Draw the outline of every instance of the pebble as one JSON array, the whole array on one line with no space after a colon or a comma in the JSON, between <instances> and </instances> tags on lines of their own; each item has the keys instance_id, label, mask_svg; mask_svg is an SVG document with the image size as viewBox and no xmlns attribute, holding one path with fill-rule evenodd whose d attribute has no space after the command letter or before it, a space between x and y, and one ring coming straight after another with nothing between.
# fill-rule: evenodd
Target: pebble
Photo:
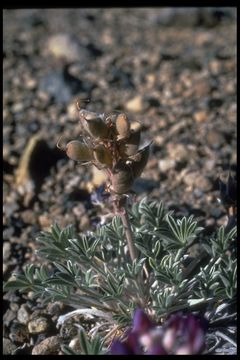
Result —
<instances>
[{"instance_id":1,"label":"pebble","mask_svg":"<svg viewBox=\"0 0 240 360\"><path fill-rule=\"evenodd\" d=\"M3 344L2 342L3 348L3 355L9 355L13 354L13 353L16 349L17 348L15 344L10 340L6 338L3 338Z\"/></svg>"},{"instance_id":2,"label":"pebble","mask_svg":"<svg viewBox=\"0 0 240 360\"><path fill-rule=\"evenodd\" d=\"M24 324L26 325L28 322L30 317L30 313L29 308L26 304L22 304L19 309L17 313L17 318L19 322L19 323Z\"/></svg>"},{"instance_id":3,"label":"pebble","mask_svg":"<svg viewBox=\"0 0 240 360\"><path fill-rule=\"evenodd\" d=\"M125 104L127 110L133 112L142 112L144 109L144 104L143 97L140 95L138 95L127 102L126 105Z\"/></svg>"},{"instance_id":4,"label":"pebble","mask_svg":"<svg viewBox=\"0 0 240 360\"><path fill-rule=\"evenodd\" d=\"M210 211L210 213L213 217L218 219L223 213L223 210L219 208L215 207L217 208L212 208Z\"/></svg>"},{"instance_id":5,"label":"pebble","mask_svg":"<svg viewBox=\"0 0 240 360\"><path fill-rule=\"evenodd\" d=\"M32 319L34 320L29 321L28 325L28 329L30 334L37 334L42 333L46 331L47 331L50 326L51 325L49 320L45 317L39 317L37 318Z\"/></svg>"},{"instance_id":6,"label":"pebble","mask_svg":"<svg viewBox=\"0 0 240 360\"><path fill-rule=\"evenodd\" d=\"M196 122L200 122L198 123L205 122L207 119L207 112L205 111L197 111L199 112L195 112L193 116Z\"/></svg>"},{"instance_id":7,"label":"pebble","mask_svg":"<svg viewBox=\"0 0 240 360\"><path fill-rule=\"evenodd\" d=\"M196 171L197 172L192 172L187 174L183 177L184 183L189 186L198 188L203 191L207 191L211 190L212 186L211 182L203 175Z\"/></svg>"},{"instance_id":8,"label":"pebble","mask_svg":"<svg viewBox=\"0 0 240 360\"><path fill-rule=\"evenodd\" d=\"M11 255L11 244L9 242L5 241L3 244L3 257L4 261L8 260Z\"/></svg>"},{"instance_id":9,"label":"pebble","mask_svg":"<svg viewBox=\"0 0 240 360\"><path fill-rule=\"evenodd\" d=\"M28 340L28 336L27 327L24 325L19 323L13 322L10 328L10 333L9 338L15 343L23 343L27 341Z\"/></svg>"},{"instance_id":10,"label":"pebble","mask_svg":"<svg viewBox=\"0 0 240 360\"><path fill-rule=\"evenodd\" d=\"M23 221L27 224L34 224L36 221L36 216L32 210L30 209L28 209L21 212L21 217Z\"/></svg>"},{"instance_id":11,"label":"pebble","mask_svg":"<svg viewBox=\"0 0 240 360\"><path fill-rule=\"evenodd\" d=\"M78 336L74 338L70 341L69 346L72 349L77 352L81 351L81 348L79 340L79 336Z\"/></svg>"},{"instance_id":12,"label":"pebble","mask_svg":"<svg viewBox=\"0 0 240 360\"><path fill-rule=\"evenodd\" d=\"M210 130L207 134L207 139L206 139L209 146L215 149L218 149L225 141L225 140L222 134L220 133L215 129L216 130Z\"/></svg>"},{"instance_id":13,"label":"pebble","mask_svg":"<svg viewBox=\"0 0 240 360\"><path fill-rule=\"evenodd\" d=\"M176 164L176 161L172 159L163 159L159 160L158 164L160 171L165 172L169 170L174 168Z\"/></svg>"},{"instance_id":14,"label":"pebble","mask_svg":"<svg viewBox=\"0 0 240 360\"><path fill-rule=\"evenodd\" d=\"M37 86L37 80L33 78L29 78L28 80L27 78L25 85L26 89L31 90L35 89Z\"/></svg>"},{"instance_id":15,"label":"pebble","mask_svg":"<svg viewBox=\"0 0 240 360\"><path fill-rule=\"evenodd\" d=\"M59 336L52 336L47 338L42 341L37 345L35 345L32 351L32 355L51 355L55 354L57 355L59 350L60 350L61 341Z\"/></svg>"},{"instance_id":16,"label":"pebble","mask_svg":"<svg viewBox=\"0 0 240 360\"><path fill-rule=\"evenodd\" d=\"M12 321L16 318L16 313L10 309L9 309L4 313L3 318L3 320L4 324L8 327Z\"/></svg>"},{"instance_id":17,"label":"pebble","mask_svg":"<svg viewBox=\"0 0 240 360\"><path fill-rule=\"evenodd\" d=\"M62 311L64 306L63 303L59 302L52 302L54 303L49 303L47 306L47 310L48 312L51 316L60 315L61 311Z\"/></svg>"},{"instance_id":18,"label":"pebble","mask_svg":"<svg viewBox=\"0 0 240 360\"><path fill-rule=\"evenodd\" d=\"M189 159L189 152L186 146L180 143L172 144L174 143L169 143L167 146L168 152L170 157L176 161L184 161Z\"/></svg>"},{"instance_id":19,"label":"pebble","mask_svg":"<svg viewBox=\"0 0 240 360\"><path fill-rule=\"evenodd\" d=\"M22 112L24 108L24 103L22 102L18 102L20 103L15 103L12 107L12 111L13 113L17 113Z\"/></svg>"},{"instance_id":20,"label":"pebble","mask_svg":"<svg viewBox=\"0 0 240 360\"><path fill-rule=\"evenodd\" d=\"M79 61L82 57L81 50L77 41L67 34L57 34L50 37L47 43L47 48L50 53L57 58L63 58L65 59L69 62L75 61Z\"/></svg>"}]
</instances>

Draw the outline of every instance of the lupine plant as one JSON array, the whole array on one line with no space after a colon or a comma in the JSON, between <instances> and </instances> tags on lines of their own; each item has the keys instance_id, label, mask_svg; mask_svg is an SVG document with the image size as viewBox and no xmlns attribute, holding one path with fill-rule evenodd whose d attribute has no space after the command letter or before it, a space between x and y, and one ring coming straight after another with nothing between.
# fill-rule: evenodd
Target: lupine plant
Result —
<instances>
[{"instance_id":1,"label":"lupine plant","mask_svg":"<svg viewBox=\"0 0 240 360\"><path fill-rule=\"evenodd\" d=\"M26 266L22 274L16 274L5 285L5 290L32 291L46 303L50 301L60 301L77 310L59 318L58 325L62 324L67 318L77 314L88 314L101 320L90 333L101 335L101 340L89 340L84 330L79 334L84 353L124 353L189 354L200 353L204 348L205 329L195 313L207 316L210 327L219 322L234 320L236 316L234 305L236 294L236 254L234 247L236 236L236 183L232 175L226 184L220 180L221 201L227 210L229 221L226 227L222 226L211 236L206 237L193 216L176 218L173 212L166 209L161 201L151 201L146 198L134 203L131 193L131 188L134 182L141 174L147 164L151 143L141 146L141 124L135 122L131 123L125 113L100 114L79 109L82 138L70 141L63 149L69 158L80 163L89 163L106 173L109 182L92 196L93 202L99 205L102 201L112 206L112 219L94 230L79 234L72 225L62 228L57 224L52 225L50 231L41 232L37 238L39 245L38 255L50 264L37 267L32 264ZM202 251L197 258L189 257L188 250L194 244L200 244ZM135 325L138 320L147 326L142 333L142 325ZM65 353L72 354L73 350L65 346ZM119 331L123 334L116 341L116 335ZM130 325L133 317L133 331ZM159 342L154 340L159 335ZM201 341L197 342L200 335Z\"/></svg>"}]
</instances>

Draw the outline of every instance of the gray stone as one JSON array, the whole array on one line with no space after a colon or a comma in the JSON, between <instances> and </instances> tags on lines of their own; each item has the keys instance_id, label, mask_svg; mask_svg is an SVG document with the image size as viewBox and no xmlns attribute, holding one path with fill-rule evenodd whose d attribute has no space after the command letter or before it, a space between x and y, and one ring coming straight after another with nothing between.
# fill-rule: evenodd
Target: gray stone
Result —
<instances>
[{"instance_id":1,"label":"gray stone","mask_svg":"<svg viewBox=\"0 0 240 360\"><path fill-rule=\"evenodd\" d=\"M3 355L11 355L16 349L17 348L16 345L13 344L12 341L6 338L3 338Z\"/></svg>"},{"instance_id":2,"label":"gray stone","mask_svg":"<svg viewBox=\"0 0 240 360\"><path fill-rule=\"evenodd\" d=\"M47 44L47 48L50 53L57 58L63 58L68 61L70 62L74 61L78 61L81 57L81 49L77 41L72 37L67 34L58 34L50 37Z\"/></svg>"},{"instance_id":3,"label":"gray stone","mask_svg":"<svg viewBox=\"0 0 240 360\"><path fill-rule=\"evenodd\" d=\"M19 310L18 309L17 318L19 322L19 323L23 324L27 324L29 320L30 315L28 306L26 304L22 304Z\"/></svg>"},{"instance_id":4,"label":"gray stone","mask_svg":"<svg viewBox=\"0 0 240 360\"><path fill-rule=\"evenodd\" d=\"M11 254L11 244L8 242L4 242L3 247L3 257L4 261L8 260Z\"/></svg>"},{"instance_id":5,"label":"gray stone","mask_svg":"<svg viewBox=\"0 0 240 360\"><path fill-rule=\"evenodd\" d=\"M60 349L60 340L59 336L51 336L53 337L49 337L40 342L38 345L34 346L33 350L32 351L32 355L43 355L58 354L58 352Z\"/></svg>"}]
</instances>

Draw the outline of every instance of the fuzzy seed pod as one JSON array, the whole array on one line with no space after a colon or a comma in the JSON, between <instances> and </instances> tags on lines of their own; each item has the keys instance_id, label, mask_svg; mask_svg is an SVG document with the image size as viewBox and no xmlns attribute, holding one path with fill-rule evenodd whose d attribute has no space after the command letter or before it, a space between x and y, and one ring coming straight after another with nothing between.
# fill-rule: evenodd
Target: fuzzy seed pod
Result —
<instances>
[{"instance_id":1,"label":"fuzzy seed pod","mask_svg":"<svg viewBox=\"0 0 240 360\"><path fill-rule=\"evenodd\" d=\"M118 138L121 139L129 137L130 133L130 125L129 121L127 117L124 113L120 113L122 114L117 115L116 120L116 129L119 135Z\"/></svg>"},{"instance_id":2,"label":"fuzzy seed pod","mask_svg":"<svg viewBox=\"0 0 240 360\"><path fill-rule=\"evenodd\" d=\"M128 158L133 161L132 165L133 171L135 177L139 177L144 169L147 163L149 156L150 151L150 147L151 143L150 143L140 150L134 155Z\"/></svg>"},{"instance_id":3,"label":"fuzzy seed pod","mask_svg":"<svg viewBox=\"0 0 240 360\"><path fill-rule=\"evenodd\" d=\"M66 153L69 158L76 161L89 161L93 159L93 156L92 149L91 149L81 142L76 140L73 140L68 143L66 147Z\"/></svg>"},{"instance_id":4,"label":"fuzzy seed pod","mask_svg":"<svg viewBox=\"0 0 240 360\"><path fill-rule=\"evenodd\" d=\"M112 156L110 151L102 145L99 145L94 148L93 152L95 160L101 164L101 165L105 165L110 168L112 167Z\"/></svg>"},{"instance_id":5,"label":"fuzzy seed pod","mask_svg":"<svg viewBox=\"0 0 240 360\"><path fill-rule=\"evenodd\" d=\"M113 170L113 173L111 178L113 191L118 194L123 194L129 191L134 181L134 177L130 167L120 160L115 166Z\"/></svg>"},{"instance_id":6,"label":"fuzzy seed pod","mask_svg":"<svg viewBox=\"0 0 240 360\"><path fill-rule=\"evenodd\" d=\"M120 145L120 153L122 157L127 157L136 154L140 142L141 132L139 128L138 130L134 131L135 130L131 130L131 133L128 139L127 139L122 143Z\"/></svg>"}]
</instances>

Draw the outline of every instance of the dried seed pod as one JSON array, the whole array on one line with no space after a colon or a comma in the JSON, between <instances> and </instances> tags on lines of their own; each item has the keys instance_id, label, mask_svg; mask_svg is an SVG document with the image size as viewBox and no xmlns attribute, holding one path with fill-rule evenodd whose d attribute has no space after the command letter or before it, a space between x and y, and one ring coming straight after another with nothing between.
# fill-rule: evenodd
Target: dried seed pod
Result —
<instances>
[{"instance_id":1,"label":"dried seed pod","mask_svg":"<svg viewBox=\"0 0 240 360\"><path fill-rule=\"evenodd\" d=\"M110 168L112 167L112 157L111 153L107 148L102 145L99 145L95 147L93 151L94 157L96 161L104 165L105 165Z\"/></svg>"},{"instance_id":2,"label":"dried seed pod","mask_svg":"<svg viewBox=\"0 0 240 360\"><path fill-rule=\"evenodd\" d=\"M96 117L98 118L90 119L86 119L87 126L87 130L91 136L97 139L106 139L108 136L109 130L107 126L104 122L100 117Z\"/></svg>"},{"instance_id":3,"label":"dried seed pod","mask_svg":"<svg viewBox=\"0 0 240 360\"><path fill-rule=\"evenodd\" d=\"M113 170L112 177L111 175L112 189L113 191L118 194L123 194L129 191L132 185L133 185L134 179L133 172L131 171L131 167L127 165L123 162L119 161L115 166Z\"/></svg>"},{"instance_id":4,"label":"dried seed pod","mask_svg":"<svg viewBox=\"0 0 240 360\"><path fill-rule=\"evenodd\" d=\"M120 153L122 157L127 157L133 155L137 152L140 141L141 134L141 130L140 128L136 130L131 130L131 133L128 139L127 139L122 143L121 143L119 147Z\"/></svg>"},{"instance_id":5,"label":"dried seed pod","mask_svg":"<svg viewBox=\"0 0 240 360\"><path fill-rule=\"evenodd\" d=\"M149 156L150 150L150 146L152 142L150 142L150 143L140 150L134 155L130 157L129 156L129 160L133 161L132 166L133 172L135 177L139 177L144 169L147 163Z\"/></svg>"},{"instance_id":6,"label":"dried seed pod","mask_svg":"<svg viewBox=\"0 0 240 360\"><path fill-rule=\"evenodd\" d=\"M85 131L87 132L93 137L97 139L99 138L102 139L107 138L108 134L108 128L105 122L104 121L105 116L104 113L100 114L82 109L82 110L79 111L81 122L82 125Z\"/></svg>"},{"instance_id":7,"label":"dried seed pod","mask_svg":"<svg viewBox=\"0 0 240 360\"><path fill-rule=\"evenodd\" d=\"M87 146L81 142L77 140L72 140L74 141L70 141L66 146L66 153L69 158L76 161L91 161L93 158L93 154L92 149Z\"/></svg>"},{"instance_id":8,"label":"dried seed pod","mask_svg":"<svg viewBox=\"0 0 240 360\"><path fill-rule=\"evenodd\" d=\"M127 117L124 113L121 113L117 115L116 120L116 129L118 134L119 134L118 138L121 139L129 137L130 133L130 125L129 121Z\"/></svg>"},{"instance_id":9,"label":"dried seed pod","mask_svg":"<svg viewBox=\"0 0 240 360\"><path fill-rule=\"evenodd\" d=\"M89 120L93 119L98 118L104 119L104 113L102 114L100 114L93 112L82 109L79 112L81 118L86 119L84 120Z\"/></svg>"}]
</instances>

